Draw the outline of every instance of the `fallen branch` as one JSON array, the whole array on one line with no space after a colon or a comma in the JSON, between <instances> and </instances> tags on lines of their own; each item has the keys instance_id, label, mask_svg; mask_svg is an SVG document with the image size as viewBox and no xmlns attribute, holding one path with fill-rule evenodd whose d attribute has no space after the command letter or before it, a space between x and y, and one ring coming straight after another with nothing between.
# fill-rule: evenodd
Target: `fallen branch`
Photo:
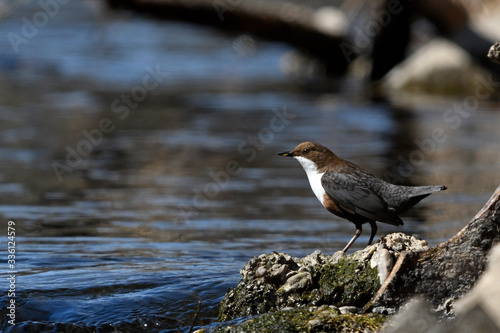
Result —
<instances>
[{"instance_id":1,"label":"fallen branch","mask_svg":"<svg viewBox=\"0 0 500 333\"><path fill-rule=\"evenodd\" d=\"M188 329L188 333L192 333L198 316L201 309L202 300L200 299L199 298L197 309L193 318L192 323L189 330Z\"/></svg>"},{"instance_id":2,"label":"fallen branch","mask_svg":"<svg viewBox=\"0 0 500 333\"><path fill-rule=\"evenodd\" d=\"M317 11L306 7L288 3L257 1L247 1L193 0L106 0L110 7L116 9L127 9L152 16L161 19L180 20L213 26L219 29L249 33L263 39L283 41L316 58L324 64L328 73L339 75L344 73L348 65L356 56L356 48L345 39L340 29L335 29L330 25L337 23L341 25L341 20L337 17L329 16L325 24L321 24L322 20L316 15Z\"/></svg>"}]
</instances>

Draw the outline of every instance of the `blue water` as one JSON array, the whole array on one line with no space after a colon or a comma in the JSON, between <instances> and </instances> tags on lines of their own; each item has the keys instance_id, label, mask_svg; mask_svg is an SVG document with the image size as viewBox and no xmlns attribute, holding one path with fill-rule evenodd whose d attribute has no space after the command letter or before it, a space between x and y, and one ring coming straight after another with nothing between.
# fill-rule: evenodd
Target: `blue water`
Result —
<instances>
[{"instance_id":1,"label":"blue water","mask_svg":"<svg viewBox=\"0 0 500 333\"><path fill-rule=\"evenodd\" d=\"M0 120L0 220L5 221L0 254L4 263L0 276L4 289L0 297L2 308L2 330L9 332L62 330L67 326L102 330L188 332L201 300L197 327L215 322L217 307L226 290L238 282L240 270L252 256L277 250L301 257L319 249L328 254L340 250L353 235L354 226L327 213L313 196L304 173L296 161L281 158L275 153L294 148L301 141L316 140L379 175L396 174L403 160L420 148L414 141L428 138L436 126L446 127L448 136L410 175L397 179L404 184L446 184L450 190L431 196L403 217L405 225L400 228L380 224L379 235L399 230L422 235L432 246L452 236L470 220L497 186L500 162L498 158L498 104L482 102L478 110L457 129L449 129L443 121L443 112L458 100L441 99L405 105L375 104L364 98L362 83L347 84L360 90L343 92L308 89L300 78L288 76L281 71L283 56L292 50L284 44L255 41L256 48L245 55L235 42L242 36L182 23L151 21L126 12L115 13L93 9L84 2L72 0L14 52L7 33L22 33L23 17L31 18L40 10L36 2L17 2L12 12L0 21ZM8 325L6 314L8 301L7 226L9 220L15 221L16 326ZM144 79L154 71L159 73L156 87L144 90ZM369 236L364 233L352 250L363 248ZM138 97L128 103L122 97L128 94ZM104 119L106 133L96 134Z\"/></svg>"}]
</instances>

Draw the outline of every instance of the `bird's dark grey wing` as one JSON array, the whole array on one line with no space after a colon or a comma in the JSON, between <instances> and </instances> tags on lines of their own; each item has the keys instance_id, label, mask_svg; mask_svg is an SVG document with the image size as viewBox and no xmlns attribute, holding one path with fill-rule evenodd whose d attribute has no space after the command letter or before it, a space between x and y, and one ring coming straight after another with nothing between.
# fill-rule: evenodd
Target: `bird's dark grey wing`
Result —
<instances>
[{"instance_id":1,"label":"bird's dark grey wing","mask_svg":"<svg viewBox=\"0 0 500 333\"><path fill-rule=\"evenodd\" d=\"M369 180L364 180L348 174L340 173L326 172L322 177L321 182L326 192L333 200L336 204L340 205L343 209L352 214L360 215L365 218L390 224L399 225L403 224L401 220L397 215L394 210L390 209L387 204L368 184Z\"/></svg>"}]
</instances>

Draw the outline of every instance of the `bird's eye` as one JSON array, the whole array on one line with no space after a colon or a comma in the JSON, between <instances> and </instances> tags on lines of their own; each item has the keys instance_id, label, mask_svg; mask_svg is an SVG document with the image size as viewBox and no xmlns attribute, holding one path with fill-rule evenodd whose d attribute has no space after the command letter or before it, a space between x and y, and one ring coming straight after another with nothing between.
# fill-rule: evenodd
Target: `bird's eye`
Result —
<instances>
[{"instance_id":1,"label":"bird's eye","mask_svg":"<svg viewBox=\"0 0 500 333\"><path fill-rule=\"evenodd\" d=\"M303 149L303 153L307 153L309 150L310 149L307 148Z\"/></svg>"}]
</instances>

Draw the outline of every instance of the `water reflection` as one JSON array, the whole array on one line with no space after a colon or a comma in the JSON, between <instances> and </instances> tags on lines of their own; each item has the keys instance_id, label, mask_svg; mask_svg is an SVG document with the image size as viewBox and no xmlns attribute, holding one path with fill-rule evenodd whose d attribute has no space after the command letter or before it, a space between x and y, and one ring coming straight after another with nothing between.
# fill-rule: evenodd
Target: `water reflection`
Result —
<instances>
[{"instance_id":1,"label":"water reflection","mask_svg":"<svg viewBox=\"0 0 500 333\"><path fill-rule=\"evenodd\" d=\"M253 56L243 59L233 52L234 37L190 25L148 21L114 14L98 25L93 15L79 16L88 9L79 2L69 2L63 11L18 53L7 56L19 60L19 67L2 72L0 96L0 178L1 220L16 220L19 275L16 294L19 304L18 321L27 330L35 322L141 329L148 325L167 330L188 330L199 300L203 300L200 322L213 321L218 303L226 290L238 281L238 271L252 256L271 251L283 251L300 257L318 249L328 253L339 250L352 237L353 225L324 211L313 196L300 165L281 160L275 153L293 147L301 141L318 140L344 158L354 161L378 175L398 174L399 156L406 158L418 147L415 141L427 138L442 121L442 113L453 101L407 100L400 106L375 104L338 93L302 92L296 84L279 72L278 60L288 49L281 45L261 43ZM398 230L420 234L433 245L455 234L478 210L498 184L498 105L482 103L479 110L459 128L448 132L448 138L409 175L396 180L402 184L446 184L450 190L431 196L404 217L404 227L380 226L380 234ZM169 73L143 100L139 93L149 69L158 66ZM3 29L18 31L20 18L37 9L27 6L1 23ZM291 116L286 123L272 123L273 116L285 110ZM135 91L137 99L130 106L121 96ZM369 238L364 234L352 248L361 249ZM7 296L1 295L2 305L8 304Z\"/></svg>"}]
</instances>

